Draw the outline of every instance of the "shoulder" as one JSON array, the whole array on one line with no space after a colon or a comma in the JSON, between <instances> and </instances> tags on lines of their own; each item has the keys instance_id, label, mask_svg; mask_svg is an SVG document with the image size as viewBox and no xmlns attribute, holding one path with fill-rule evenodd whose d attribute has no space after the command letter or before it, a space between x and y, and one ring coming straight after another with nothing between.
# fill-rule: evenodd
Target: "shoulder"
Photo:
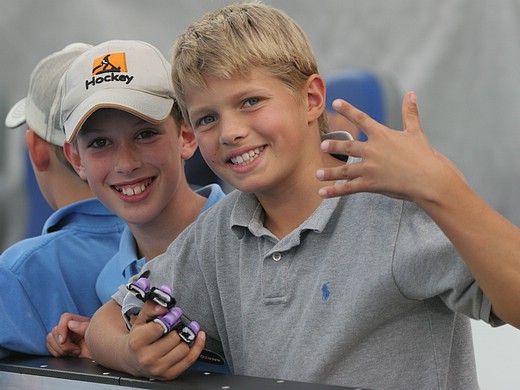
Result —
<instances>
[{"instance_id":1,"label":"shoulder","mask_svg":"<svg viewBox=\"0 0 520 390\"><path fill-rule=\"evenodd\" d=\"M44 232L55 232L59 230L70 229L78 231L82 231L87 233L104 234L120 234L126 225L125 222L105 207L98 199L93 198L71 204L55 212L49 217L44 226Z\"/></svg>"},{"instance_id":2,"label":"shoulder","mask_svg":"<svg viewBox=\"0 0 520 390\"><path fill-rule=\"evenodd\" d=\"M230 193L224 196L224 194L218 198L212 206L203 214L198 219L195 224L201 227L204 223L221 221L229 219L229 214L235 206L242 193L237 190L235 190Z\"/></svg>"},{"instance_id":3,"label":"shoulder","mask_svg":"<svg viewBox=\"0 0 520 390\"><path fill-rule=\"evenodd\" d=\"M231 227L231 217L236 204L241 204L240 197L242 193L235 190L204 212L173 241L168 248L167 253L159 256L149 263L154 263L158 264L157 260L162 257L183 257L183 254L197 252L197 256L202 258L206 256L214 255L214 249L216 241L225 240L232 234Z\"/></svg>"},{"instance_id":4,"label":"shoulder","mask_svg":"<svg viewBox=\"0 0 520 390\"><path fill-rule=\"evenodd\" d=\"M393 224L400 219L404 208L404 200L394 199L380 194L368 193L357 193L346 196L343 196L338 203L339 216L346 218L357 224L365 224L371 221L392 221Z\"/></svg>"},{"instance_id":5,"label":"shoulder","mask_svg":"<svg viewBox=\"0 0 520 390\"><path fill-rule=\"evenodd\" d=\"M5 250L0 257L0 266L4 268L9 268L14 271L18 271L24 267L30 261L30 265L40 262L48 262L49 254L59 251L62 242L61 237L64 234L60 232L55 234L46 234L21 240Z\"/></svg>"}]
</instances>

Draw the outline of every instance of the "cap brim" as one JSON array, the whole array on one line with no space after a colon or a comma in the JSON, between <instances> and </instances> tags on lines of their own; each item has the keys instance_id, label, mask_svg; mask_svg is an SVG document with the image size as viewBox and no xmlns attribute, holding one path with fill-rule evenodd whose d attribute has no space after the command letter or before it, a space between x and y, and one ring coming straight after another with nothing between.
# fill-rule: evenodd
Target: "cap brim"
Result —
<instances>
[{"instance_id":1,"label":"cap brim","mask_svg":"<svg viewBox=\"0 0 520 390\"><path fill-rule=\"evenodd\" d=\"M22 127L27 127L26 121L25 110L26 98L23 98L14 105L13 106L8 113L5 120L5 126L10 129L16 129Z\"/></svg>"},{"instance_id":2,"label":"cap brim","mask_svg":"<svg viewBox=\"0 0 520 390\"><path fill-rule=\"evenodd\" d=\"M154 123L159 123L165 120L171 112L174 102L173 98L154 95L138 90L124 89L106 89L98 92L90 96L74 109L69 118L65 120L64 125L67 141L72 142L89 116L99 109L104 108L112 108L126 111L147 121Z\"/></svg>"}]
</instances>

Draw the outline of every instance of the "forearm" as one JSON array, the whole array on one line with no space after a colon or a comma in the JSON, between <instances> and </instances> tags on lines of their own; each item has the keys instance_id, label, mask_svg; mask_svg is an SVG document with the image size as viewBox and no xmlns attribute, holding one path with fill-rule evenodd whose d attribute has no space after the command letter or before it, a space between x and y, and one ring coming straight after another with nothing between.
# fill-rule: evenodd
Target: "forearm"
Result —
<instances>
[{"instance_id":1,"label":"forearm","mask_svg":"<svg viewBox=\"0 0 520 390\"><path fill-rule=\"evenodd\" d=\"M121 315L121 308L115 301L111 300L97 311L92 318L86 333L85 338L89 349L92 356L96 362L106 367L137 375L125 362L125 358L127 351L128 331Z\"/></svg>"},{"instance_id":2,"label":"forearm","mask_svg":"<svg viewBox=\"0 0 520 390\"><path fill-rule=\"evenodd\" d=\"M449 180L444 181L441 186L434 184L427 195L413 199L440 227L458 250L487 297L491 301L494 313L503 320L515 326L520 328L520 229L503 217L471 190L464 181L452 175Z\"/></svg>"}]
</instances>

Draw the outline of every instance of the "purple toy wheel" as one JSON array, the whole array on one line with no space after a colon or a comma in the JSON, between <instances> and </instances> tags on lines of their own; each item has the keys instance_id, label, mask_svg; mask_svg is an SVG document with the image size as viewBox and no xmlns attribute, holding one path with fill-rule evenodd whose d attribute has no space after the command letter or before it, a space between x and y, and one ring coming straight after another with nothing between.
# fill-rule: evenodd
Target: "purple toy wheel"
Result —
<instances>
[{"instance_id":1,"label":"purple toy wheel","mask_svg":"<svg viewBox=\"0 0 520 390\"><path fill-rule=\"evenodd\" d=\"M158 289L165 293L169 295L172 295L172 290L170 286L166 285L163 285Z\"/></svg>"},{"instance_id":2,"label":"purple toy wheel","mask_svg":"<svg viewBox=\"0 0 520 390\"><path fill-rule=\"evenodd\" d=\"M180 325L177 329L177 331L181 339L187 343L191 346L195 340L196 336L200 330L200 326L196 321L192 321L187 325Z\"/></svg>"},{"instance_id":3,"label":"purple toy wheel","mask_svg":"<svg viewBox=\"0 0 520 390\"><path fill-rule=\"evenodd\" d=\"M150 283L149 279L145 278L139 278L138 280L134 282L127 285L127 289L131 292L137 297L142 300L146 300L146 296L150 289Z\"/></svg>"},{"instance_id":4,"label":"purple toy wheel","mask_svg":"<svg viewBox=\"0 0 520 390\"><path fill-rule=\"evenodd\" d=\"M179 307L174 307L168 312L164 315L155 319L154 318L154 322L159 323L163 328L163 333L167 333L177 326L180 322L182 314L182 309L178 308Z\"/></svg>"},{"instance_id":5,"label":"purple toy wheel","mask_svg":"<svg viewBox=\"0 0 520 390\"><path fill-rule=\"evenodd\" d=\"M161 306L169 308L175 305L175 300L171 294L171 287L164 285L159 288L152 288L149 295L152 300Z\"/></svg>"},{"instance_id":6,"label":"purple toy wheel","mask_svg":"<svg viewBox=\"0 0 520 390\"><path fill-rule=\"evenodd\" d=\"M188 326L196 335L200 330L200 326L198 322L196 321L191 321L188 325Z\"/></svg>"}]
</instances>

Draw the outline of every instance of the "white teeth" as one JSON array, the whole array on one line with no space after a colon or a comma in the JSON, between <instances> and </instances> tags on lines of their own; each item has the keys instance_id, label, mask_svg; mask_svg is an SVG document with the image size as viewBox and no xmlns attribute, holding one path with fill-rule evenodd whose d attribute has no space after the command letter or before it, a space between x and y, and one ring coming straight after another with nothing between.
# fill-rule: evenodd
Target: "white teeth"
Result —
<instances>
[{"instance_id":1,"label":"white teeth","mask_svg":"<svg viewBox=\"0 0 520 390\"><path fill-rule=\"evenodd\" d=\"M149 184L144 184L133 187L121 187L115 186L116 190L127 196L131 196L139 194L145 191L148 186L149 186L151 182L147 183Z\"/></svg>"},{"instance_id":2,"label":"white teeth","mask_svg":"<svg viewBox=\"0 0 520 390\"><path fill-rule=\"evenodd\" d=\"M241 155L237 156L231 158L231 162L235 165L244 165L247 163L252 161L263 151L264 147L259 147L261 148L256 148L247 152L246 152Z\"/></svg>"}]
</instances>

